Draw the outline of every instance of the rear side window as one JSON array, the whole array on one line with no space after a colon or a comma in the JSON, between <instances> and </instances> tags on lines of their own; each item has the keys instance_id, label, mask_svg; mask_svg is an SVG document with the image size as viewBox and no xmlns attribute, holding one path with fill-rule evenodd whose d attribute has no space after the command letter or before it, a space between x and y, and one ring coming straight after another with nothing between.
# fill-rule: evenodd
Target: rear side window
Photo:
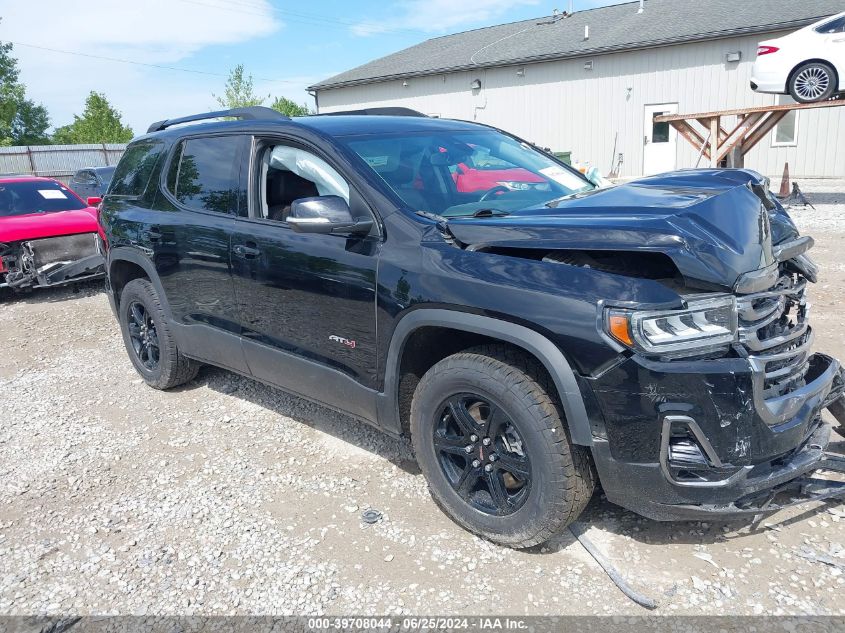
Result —
<instances>
[{"instance_id":1,"label":"rear side window","mask_svg":"<svg viewBox=\"0 0 845 633\"><path fill-rule=\"evenodd\" d=\"M236 135L219 137L197 138L182 141L176 149L169 167L167 177L167 188L179 203L190 208L221 213L237 213L239 201L239 152L244 138Z\"/></svg>"},{"instance_id":2,"label":"rear side window","mask_svg":"<svg viewBox=\"0 0 845 633\"><path fill-rule=\"evenodd\" d=\"M74 177L74 179L77 183L84 184L96 184L96 181L92 172L88 171L78 171Z\"/></svg>"},{"instance_id":3,"label":"rear side window","mask_svg":"<svg viewBox=\"0 0 845 633\"><path fill-rule=\"evenodd\" d=\"M816 31L823 34L840 33L845 32L845 17L843 17L827 23L817 28Z\"/></svg>"},{"instance_id":4,"label":"rear side window","mask_svg":"<svg viewBox=\"0 0 845 633\"><path fill-rule=\"evenodd\" d=\"M156 164L161 155L165 145L161 141L147 140L133 144L128 147L121 158L116 168L107 195L134 197L141 197L145 193Z\"/></svg>"}]
</instances>

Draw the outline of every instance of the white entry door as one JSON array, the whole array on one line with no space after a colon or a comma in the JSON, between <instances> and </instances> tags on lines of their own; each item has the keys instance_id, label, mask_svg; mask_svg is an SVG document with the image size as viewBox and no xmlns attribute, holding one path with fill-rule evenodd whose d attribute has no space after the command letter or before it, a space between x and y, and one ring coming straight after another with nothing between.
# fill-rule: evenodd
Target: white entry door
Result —
<instances>
[{"instance_id":1,"label":"white entry door","mask_svg":"<svg viewBox=\"0 0 845 633\"><path fill-rule=\"evenodd\" d=\"M678 103L667 104L646 105L644 117L644 132L643 175L652 175L667 172L676 169L677 133L675 129L667 123L656 123L653 117L664 114L678 114Z\"/></svg>"}]
</instances>

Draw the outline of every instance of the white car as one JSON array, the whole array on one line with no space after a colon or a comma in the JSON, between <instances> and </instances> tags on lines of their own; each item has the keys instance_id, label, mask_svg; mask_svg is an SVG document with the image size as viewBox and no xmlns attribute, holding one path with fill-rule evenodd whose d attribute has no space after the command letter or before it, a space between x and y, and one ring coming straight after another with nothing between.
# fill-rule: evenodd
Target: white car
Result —
<instances>
[{"instance_id":1,"label":"white car","mask_svg":"<svg viewBox=\"0 0 845 633\"><path fill-rule=\"evenodd\" d=\"M781 94L789 94L796 102L805 103L827 100L839 92L845 92L845 12L825 19L786 36L760 43L752 74L751 87L757 92Z\"/></svg>"}]
</instances>

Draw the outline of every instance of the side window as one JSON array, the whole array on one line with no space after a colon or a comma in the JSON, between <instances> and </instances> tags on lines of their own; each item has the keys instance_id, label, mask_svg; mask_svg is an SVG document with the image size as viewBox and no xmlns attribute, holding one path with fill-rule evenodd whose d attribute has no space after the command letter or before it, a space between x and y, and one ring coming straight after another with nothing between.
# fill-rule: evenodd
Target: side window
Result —
<instances>
[{"instance_id":1,"label":"side window","mask_svg":"<svg viewBox=\"0 0 845 633\"><path fill-rule=\"evenodd\" d=\"M161 141L147 140L130 145L123 154L116 168L107 195L135 197L143 196L146 190L155 166L163 151L164 145Z\"/></svg>"},{"instance_id":2,"label":"side window","mask_svg":"<svg viewBox=\"0 0 845 633\"><path fill-rule=\"evenodd\" d=\"M828 34L841 33L845 32L845 17L833 21L825 24L816 29L817 33Z\"/></svg>"},{"instance_id":3,"label":"side window","mask_svg":"<svg viewBox=\"0 0 845 633\"><path fill-rule=\"evenodd\" d=\"M239 170L240 166L238 158L244 137L236 136L224 136L222 137L194 138L180 142L175 151L168 170L167 179L167 188L179 203L191 208L222 213L236 213L240 200Z\"/></svg>"},{"instance_id":4,"label":"side window","mask_svg":"<svg viewBox=\"0 0 845 633\"><path fill-rule=\"evenodd\" d=\"M348 204L350 199L350 188L345 179L330 165L320 157L306 150L286 145L275 145L265 149L262 160L260 177L263 183L261 189L263 195L260 217L284 222L289 215L293 202L303 198L321 196L337 196L343 198Z\"/></svg>"},{"instance_id":5,"label":"side window","mask_svg":"<svg viewBox=\"0 0 845 633\"><path fill-rule=\"evenodd\" d=\"M74 181L79 184L84 185L92 185L97 183L94 177L93 172L85 170L76 173L74 177Z\"/></svg>"}]
</instances>

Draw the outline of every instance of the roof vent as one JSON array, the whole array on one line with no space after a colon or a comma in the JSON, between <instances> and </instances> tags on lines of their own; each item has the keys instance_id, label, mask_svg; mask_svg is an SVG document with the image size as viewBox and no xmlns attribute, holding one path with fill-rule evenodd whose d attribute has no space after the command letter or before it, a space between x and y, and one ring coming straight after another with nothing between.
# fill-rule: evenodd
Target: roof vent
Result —
<instances>
[{"instance_id":1,"label":"roof vent","mask_svg":"<svg viewBox=\"0 0 845 633\"><path fill-rule=\"evenodd\" d=\"M572 13L572 8L567 12L560 13L559 9L555 8L553 12L551 17L542 21L535 23L538 25L552 25L565 18L571 17Z\"/></svg>"},{"instance_id":2,"label":"roof vent","mask_svg":"<svg viewBox=\"0 0 845 633\"><path fill-rule=\"evenodd\" d=\"M642 14L644 11L644 0L640 0L639 5L638 14Z\"/></svg>"},{"instance_id":3,"label":"roof vent","mask_svg":"<svg viewBox=\"0 0 845 633\"><path fill-rule=\"evenodd\" d=\"M589 29L589 25L585 25L584 30L584 41L589 40L590 34Z\"/></svg>"}]
</instances>

